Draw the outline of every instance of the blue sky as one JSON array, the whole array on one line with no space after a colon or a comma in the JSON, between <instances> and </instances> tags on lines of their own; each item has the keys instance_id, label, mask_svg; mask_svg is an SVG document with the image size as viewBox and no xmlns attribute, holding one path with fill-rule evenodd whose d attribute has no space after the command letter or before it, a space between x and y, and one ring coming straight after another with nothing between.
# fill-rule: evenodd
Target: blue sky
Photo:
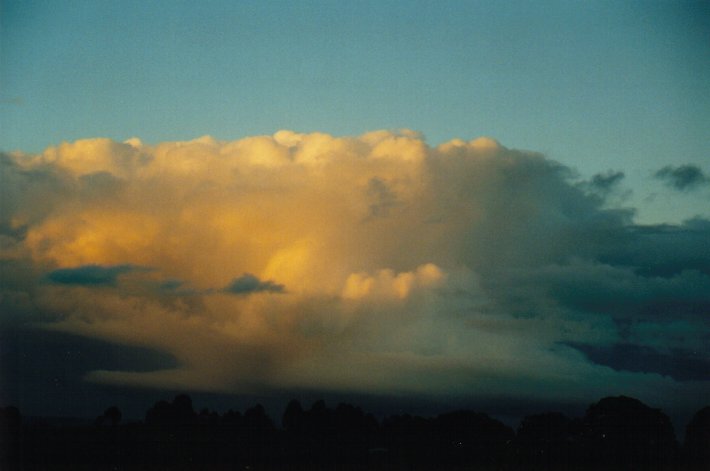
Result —
<instances>
[{"instance_id":1,"label":"blue sky","mask_svg":"<svg viewBox=\"0 0 710 471\"><path fill-rule=\"evenodd\" d=\"M95 1L53 2L5 0L2 5L1 146L6 150L39 151L64 140L101 136L122 140L136 136L148 142L189 139L207 134L227 140L284 129L351 135L375 129L408 128L423 132L432 145L458 137L492 136L509 147L539 151L576 168L586 175L611 168L625 171L630 184L637 187L660 166L675 163L707 164L710 122L710 8L706 2L367 2Z\"/></svg>"}]
</instances>

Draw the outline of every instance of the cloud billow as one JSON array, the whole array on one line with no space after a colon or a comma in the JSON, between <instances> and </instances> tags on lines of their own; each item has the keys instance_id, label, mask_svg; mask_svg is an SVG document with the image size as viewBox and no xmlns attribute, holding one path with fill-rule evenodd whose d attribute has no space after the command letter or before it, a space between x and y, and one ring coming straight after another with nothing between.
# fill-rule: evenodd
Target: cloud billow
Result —
<instances>
[{"instance_id":1,"label":"cloud billow","mask_svg":"<svg viewBox=\"0 0 710 471\"><path fill-rule=\"evenodd\" d=\"M98 369L87 377L96 382L159 388L231 392L291 388L383 394L458 397L522 396L552 401L568 397L592 400L622 391L648 401L689 401L710 392L710 383L697 371L710 360L708 308L710 304L710 222L700 217L677 225L642 226L633 221L634 210L609 203L623 183L623 172L607 172L581 184L570 169L537 153L510 149L489 138L454 140L432 148L414 131L377 131L354 137L280 131L272 136L255 136L225 143L210 137L151 145L133 140L87 139L52 147L39 154L3 154L2 163L8 197L0 215L0 261L22 275L12 279L0 271L3 316L117 344L138 345L171 355L176 364L156 371ZM623 352L633 352L634 362L619 363ZM681 365L685 374L667 375L673 364ZM698 177L689 176L680 185L692 185Z\"/></svg>"}]
</instances>

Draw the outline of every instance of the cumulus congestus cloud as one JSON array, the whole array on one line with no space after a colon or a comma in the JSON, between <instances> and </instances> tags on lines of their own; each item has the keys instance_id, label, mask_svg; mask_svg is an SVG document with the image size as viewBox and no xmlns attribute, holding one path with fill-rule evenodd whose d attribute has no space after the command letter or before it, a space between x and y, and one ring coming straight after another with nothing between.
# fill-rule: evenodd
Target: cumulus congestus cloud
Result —
<instances>
[{"instance_id":1,"label":"cumulus congestus cloud","mask_svg":"<svg viewBox=\"0 0 710 471\"><path fill-rule=\"evenodd\" d=\"M36 155L17 153L1 155L5 196L0 215L1 263L24 275L2 281L5 322L24 322L110 342L159 350L175 357L175 365L159 371L93 371L89 380L154 387L236 391L288 387L432 395L516 395L553 399L574 396L593 400L607 393L682 397L708 392L708 379L697 366L707 364L710 302L710 222L698 218L677 226L640 227L633 222L633 210L616 207L604 199L623 182L623 172L608 172L580 185L571 170L536 153L508 149L492 139L456 140L431 148L417 133L377 131L353 138L284 131L225 143L211 138L148 145L134 139L122 143L102 138L60 144ZM668 365L688 360L687 374L670 376ZM623 363L618 352L634 352L641 360ZM663 368L655 367L645 359L664 358Z\"/></svg>"}]
</instances>

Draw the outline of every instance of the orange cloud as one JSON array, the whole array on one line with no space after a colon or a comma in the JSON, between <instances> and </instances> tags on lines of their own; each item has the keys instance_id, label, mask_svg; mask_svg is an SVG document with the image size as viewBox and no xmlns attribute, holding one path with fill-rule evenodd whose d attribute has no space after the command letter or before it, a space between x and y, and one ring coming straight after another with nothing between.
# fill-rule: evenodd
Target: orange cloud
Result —
<instances>
[{"instance_id":1,"label":"orange cloud","mask_svg":"<svg viewBox=\"0 0 710 471\"><path fill-rule=\"evenodd\" d=\"M569 182L567 169L536 154L508 149L492 139L456 140L431 148L418 133L378 131L351 138L283 131L226 143L210 137L148 145L135 138L121 143L102 138L61 144L38 155L3 156L18 170L7 178L12 188L6 225L20 236L3 236L2 259L23 260L39 271L64 274L72 283L44 282L32 287L37 306L54 318L45 326L113 342L159 349L174 355L179 365L171 370L148 372L95 371L91 380L144 386L231 391L284 387L315 387L369 391L494 394L525 384L531 394L546 395L551 383L594 398L604 395L577 378L599 376L633 388L640 378L610 371L591 363L564 342L589 341L607 345L619 339L610 319L571 310L556 292L557 279L541 288L534 284L563 267L606 278L631 276L625 267L598 271L600 247L618 242L629 221L627 213L602 209L600 201ZM672 380L656 378L660 387L672 388ZM89 284L95 277L108 282Z\"/></svg>"}]
</instances>

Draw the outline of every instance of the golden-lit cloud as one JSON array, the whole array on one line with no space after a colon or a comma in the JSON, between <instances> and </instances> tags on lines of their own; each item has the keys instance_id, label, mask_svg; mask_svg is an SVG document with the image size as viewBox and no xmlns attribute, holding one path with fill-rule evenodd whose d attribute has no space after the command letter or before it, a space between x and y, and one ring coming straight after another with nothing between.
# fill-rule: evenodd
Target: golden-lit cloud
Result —
<instances>
[{"instance_id":1,"label":"golden-lit cloud","mask_svg":"<svg viewBox=\"0 0 710 471\"><path fill-rule=\"evenodd\" d=\"M38 155L4 154L2 162L8 194L2 213L2 261L26 267L27 281L5 284L5 302L31 292L35 324L114 343L152 348L174 355L178 366L157 371L93 371L89 380L141 386L235 392L284 387L427 394L500 394L523 389L532 397L575 395L594 398L605 392L589 379L602 377L636 394L653 381L659 391L674 390L675 379L652 372L615 370L589 361L583 352L586 345L603 347L626 342L647 344L668 319L650 308L652 290L666 292L681 340L661 349L700 341L697 333L708 326L687 304L710 305L703 290L710 285L707 272L676 271L661 279L639 271L662 269L633 248L645 244L662 254L672 240L634 226L631 211L605 208L600 196L574 181L570 170L538 154L508 149L492 139L456 140L431 148L417 132L375 131L355 138L283 131L224 143L210 137L149 145L135 138L122 143L106 139L87 139L50 148ZM613 302L602 300L609 289L616 289ZM688 222L707 230L703 221Z\"/></svg>"}]
</instances>

